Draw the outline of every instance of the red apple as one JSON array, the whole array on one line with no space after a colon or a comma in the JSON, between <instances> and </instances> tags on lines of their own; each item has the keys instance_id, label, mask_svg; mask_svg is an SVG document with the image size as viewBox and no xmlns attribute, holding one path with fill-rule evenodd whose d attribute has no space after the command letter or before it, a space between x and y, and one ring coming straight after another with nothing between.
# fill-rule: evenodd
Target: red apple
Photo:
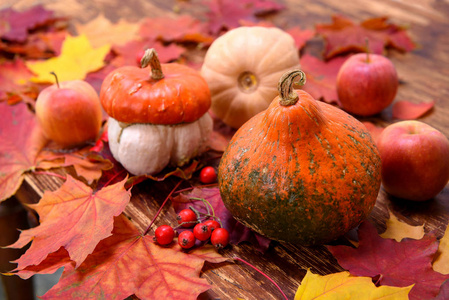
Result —
<instances>
[{"instance_id":1,"label":"red apple","mask_svg":"<svg viewBox=\"0 0 449 300\"><path fill-rule=\"evenodd\" d=\"M400 198L417 201L422 201L430 199L436 196L439 192L443 190L449 179L449 141L446 136L436 129L420 121L403 121L387 126L380 135L377 141L382 163L381 173L383 187L390 194Z\"/></svg>"},{"instance_id":2,"label":"red apple","mask_svg":"<svg viewBox=\"0 0 449 300\"><path fill-rule=\"evenodd\" d=\"M396 70L392 62L384 56L375 54L360 53L352 56L342 65L337 76L337 91L340 103L343 109L352 114L363 116L369 116L377 114L390 105L393 101L396 95L399 83Z\"/></svg>"},{"instance_id":3,"label":"red apple","mask_svg":"<svg viewBox=\"0 0 449 300\"><path fill-rule=\"evenodd\" d=\"M63 148L70 148L84 144L90 141L95 141L101 128L102 118L102 109L98 94L90 84L81 80L74 80L55 84L42 90L38 96L35 109L37 118L42 127L44 134L50 139L56 142Z\"/></svg>"}]
</instances>

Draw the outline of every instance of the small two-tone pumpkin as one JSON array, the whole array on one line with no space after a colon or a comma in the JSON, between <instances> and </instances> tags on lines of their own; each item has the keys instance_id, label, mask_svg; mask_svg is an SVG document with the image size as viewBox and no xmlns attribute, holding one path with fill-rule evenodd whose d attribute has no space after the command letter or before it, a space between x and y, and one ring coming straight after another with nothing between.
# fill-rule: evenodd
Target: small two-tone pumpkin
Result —
<instances>
[{"instance_id":1,"label":"small two-tone pumpkin","mask_svg":"<svg viewBox=\"0 0 449 300\"><path fill-rule=\"evenodd\" d=\"M355 227L368 216L376 201L381 182L380 171L381 162L377 148L365 126L357 120L340 109L314 99L307 92L292 89L294 79L300 77L300 83L305 83L305 75L301 70L284 73L279 82L279 94L266 110L253 117L240 128L233 137L224 153L219 166L218 177L221 196L226 207L237 220L271 239L305 245L321 244L334 240Z\"/></svg>"},{"instance_id":2,"label":"small two-tone pumpkin","mask_svg":"<svg viewBox=\"0 0 449 300\"><path fill-rule=\"evenodd\" d=\"M212 101L211 111L226 124L234 128L238 128L256 114L266 109L277 94L277 82L281 75L289 70L300 68L299 52L291 35L280 29L274 27L270 28L258 26L249 27L243 26L230 30L215 40L207 51L201 71L202 76L206 79L211 91Z\"/></svg>"},{"instance_id":3,"label":"small two-tone pumpkin","mask_svg":"<svg viewBox=\"0 0 449 300\"><path fill-rule=\"evenodd\" d=\"M211 105L210 92L206 82L198 72L186 66L176 63L160 64L154 49L148 49L142 59L142 68L131 66L121 67L109 73L103 82L100 94L100 99L106 112L110 116L108 120L108 135L110 149L115 159L121 163L130 173L137 175L149 174L153 175L159 173L168 165L181 166L204 151L213 126L212 118L207 112ZM147 66L151 67L150 73Z\"/></svg>"}]
</instances>

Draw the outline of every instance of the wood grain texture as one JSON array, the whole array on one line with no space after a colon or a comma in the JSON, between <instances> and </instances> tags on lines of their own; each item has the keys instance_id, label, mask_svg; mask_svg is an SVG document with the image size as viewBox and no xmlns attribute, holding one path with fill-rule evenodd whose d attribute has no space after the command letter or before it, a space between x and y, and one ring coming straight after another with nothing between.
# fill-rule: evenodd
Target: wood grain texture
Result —
<instances>
[{"instance_id":1,"label":"wood grain texture","mask_svg":"<svg viewBox=\"0 0 449 300\"><path fill-rule=\"evenodd\" d=\"M449 137L449 39L447 35L449 28L449 0L400 1L380 0L375 1L355 0L350 2L338 0L306 0L302 1L288 0L281 2L286 5L286 9L270 18L275 24L289 27L298 25L302 28L313 28L314 24L331 22L331 14L343 14L358 22L367 18L387 15L393 23L408 25L410 34L419 45L418 49L406 54L391 52L389 56L395 65L402 83L395 100L409 100L414 102L435 101L435 108L420 120L438 129ZM291 300L308 267L318 274L328 274L343 270L325 247L302 247L289 244L275 243L266 253L260 253L247 243L227 249L222 253L228 257L237 256L250 262L268 274L281 286ZM184 12L184 1L162 0L149 1L137 0L126 1L112 0L91 1L73 0L62 1L40 0L48 9L55 10L58 14L71 16L80 22L87 22L101 13L113 21L123 18L130 21L137 21L144 17L159 16ZM281 296L275 287L262 276L241 263L228 262L220 264L205 264L202 276L214 286L211 290L201 295L200 299L280 299ZM369 217L382 232L385 228L385 222L391 210L401 220L413 225L423 224L426 232L435 231L438 237L442 236L448 223L449 215L449 184L434 200L422 203L411 203L389 197L381 187L376 206ZM162 191L156 182L147 181L133 188L131 202L125 212L143 231L169 191L169 186L165 185ZM53 190L62 184L63 180L51 176L27 174L25 181L18 195L22 202L37 202L45 190ZM390 107L378 116L363 119L385 126L393 121ZM17 1L6 1L6 5L19 9L23 9L39 2L31 0L19 0ZM156 225L163 221L175 222L175 215L172 209L166 209L156 221ZM323 45L318 42L312 46L318 51L322 50ZM195 5L201 1L190 1ZM172 186L177 183L173 179ZM202 9L199 4L197 9Z\"/></svg>"}]
</instances>

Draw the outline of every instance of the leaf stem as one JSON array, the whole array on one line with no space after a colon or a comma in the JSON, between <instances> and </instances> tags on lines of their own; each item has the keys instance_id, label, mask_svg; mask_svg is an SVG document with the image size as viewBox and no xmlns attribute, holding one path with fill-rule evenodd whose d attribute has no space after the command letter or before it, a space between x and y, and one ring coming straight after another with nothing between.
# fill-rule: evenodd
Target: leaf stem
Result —
<instances>
[{"instance_id":1,"label":"leaf stem","mask_svg":"<svg viewBox=\"0 0 449 300\"><path fill-rule=\"evenodd\" d=\"M231 259L239 261L249 266L258 272L265 277L272 283L274 284L281 293L283 295L284 299L288 300L287 296L285 294L276 282L263 272L259 269L253 265L246 261L238 257L235 256Z\"/></svg>"},{"instance_id":2,"label":"leaf stem","mask_svg":"<svg viewBox=\"0 0 449 300\"><path fill-rule=\"evenodd\" d=\"M182 180L180 180L167 196L166 198L160 207L156 214L153 218L149 225L145 231L143 235L145 235L149 232L151 227L160 213L162 209L165 205L167 201L171 198L171 196L176 190L179 186L181 184Z\"/></svg>"}]
</instances>

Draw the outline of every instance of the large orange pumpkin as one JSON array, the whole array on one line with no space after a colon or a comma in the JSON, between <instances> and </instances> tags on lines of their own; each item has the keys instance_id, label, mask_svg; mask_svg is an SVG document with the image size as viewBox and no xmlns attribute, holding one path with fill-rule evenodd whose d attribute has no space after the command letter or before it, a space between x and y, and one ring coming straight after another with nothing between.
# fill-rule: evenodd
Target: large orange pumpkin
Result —
<instances>
[{"instance_id":1,"label":"large orange pumpkin","mask_svg":"<svg viewBox=\"0 0 449 300\"><path fill-rule=\"evenodd\" d=\"M279 84L279 94L266 110L253 117L240 128L233 137L224 153L219 166L218 175L220 192L225 205L235 218L256 231L272 239L306 245L321 244L335 239L355 227L368 216L376 201L381 182L379 153L370 135L362 123L340 109L314 99L307 92L292 89L293 80L300 75L300 82L305 83L305 75L301 70L286 72L281 78Z\"/></svg>"}]
</instances>

